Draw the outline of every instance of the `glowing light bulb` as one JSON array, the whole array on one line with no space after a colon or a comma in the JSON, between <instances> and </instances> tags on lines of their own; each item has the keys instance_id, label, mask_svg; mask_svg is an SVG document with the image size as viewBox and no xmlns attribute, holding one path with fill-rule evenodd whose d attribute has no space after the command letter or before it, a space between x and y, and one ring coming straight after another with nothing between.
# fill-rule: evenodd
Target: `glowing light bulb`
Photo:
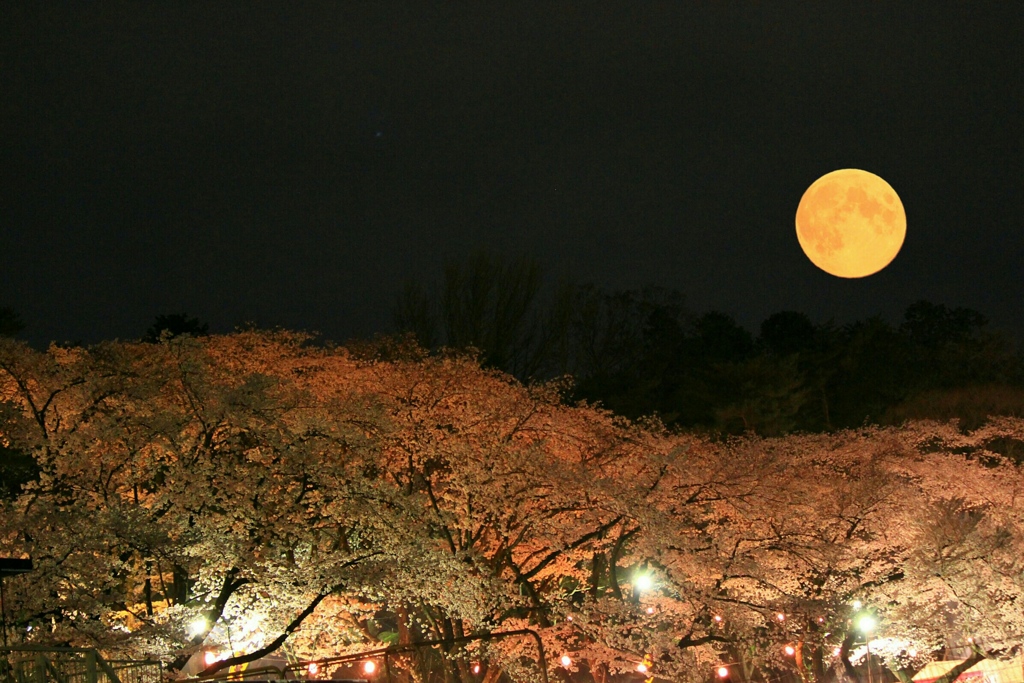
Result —
<instances>
[{"instance_id":1,"label":"glowing light bulb","mask_svg":"<svg viewBox=\"0 0 1024 683\"><path fill-rule=\"evenodd\" d=\"M636 577L636 588L641 591L646 591L650 590L653 586L653 581L649 574L641 574Z\"/></svg>"},{"instance_id":2,"label":"glowing light bulb","mask_svg":"<svg viewBox=\"0 0 1024 683\"><path fill-rule=\"evenodd\" d=\"M785 654L788 656L794 656L796 652L795 648L791 645L786 645L784 649Z\"/></svg>"},{"instance_id":3,"label":"glowing light bulb","mask_svg":"<svg viewBox=\"0 0 1024 683\"><path fill-rule=\"evenodd\" d=\"M478 663L474 663L472 667L472 672L475 674L479 674L481 669L480 664Z\"/></svg>"},{"instance_id":4,"label":"glowing light bulb","mask_svg":"<svg viewBox=\"0 0 1024 683\"><path fill-rule=\"evenodd\" d=\"M641 663L637 665L636 670L640 673L647 673L649 669L647 665L641 662Z\"/></svg>"},{"instance_id":5,"label":"glowing light bulb","mask_svg":"<svg viewBox=\"0 0 1024 683\"><path fill-rule=\"evenodd\" d=\"M717 674L719 678L727 678L729 674L727 667L722 666L717 669Z\"/></svg>"},{"instance_id":6,"label":"glowing light bulb","mask_svg":"<svg viewBox=\"0 0 1024 683\"><path fill-rule=\"evenodd\" d=\"M192 637L196 637L206 632L208 626L208 622L205 617L198 617L189 624L189 635Z\"/></svg>"},{"instance_id":7,"label":"glowing light bulb","mask_svg":"<svg viewBox=\"0 0 1024 683\"><path fill-rule=\"evenodd\" d=\"M563 667L568 668L572 663L572 659L567 655L561 655L560 662Z\"/></svg>"},{"instance_id":8,"label":"glowing light bulb","mask_svg":"<svg viewBox=\"0 0 1024 683\"><path fill-rule=\"evenodd\" d=\"M218 657L216 653L212 651L206 651L204 654L204 661L207 666L211 665L218 661Z\"/></svg>"},{"instance_id":9,"label":"glowing light bulb","mask_svg":"<svg viewBox=\"0 0 1024 683\"><path fill-rule=\"evenodd\" d=\"M722 616L718 615L714 615L714 617L713 618L715 622L720 623L721 623L723 619Z\"/></svg>"},{"instance_id":10,"label":"glowing light bulb","mask_svg":"<svg viewBox=\"0 0 1024 683\"><path fill-rule=\"evenodd\" d=\"M314 662L310 662L307 666L307 670L310 675L316 675L319 671L319 667L318 663Z\"/></svg>"},{"instance_id":11,"label":"glowing light bulb","mask_svg":"<svg viewBox=\"0 0 1024 683\"><path fill-rule=\"evenodd\" d=\"M567 618L567 621L572 622L573 620L573 618L570 614Z\"/></svg>"},{"instance_id":12,"label":"glowing light bulb","mask_svg":"<svg viewBox=\"0 0 1024 683\"><path fill-rule=\"evenodd\" d=\"M876 619L869 615L864 615L857 620L857 628L865 634L874 630L877 625Z\"/></svg>"},{"instance_id":13,"label":"glowing light bulb","mask_svg":"<svg viewBox=\"0 0 1024 683\"><path fill-rule=\"evenodd\" d=\"M646 610L647 614L653 614L655 611L653 607L648 607Z\"/></svg>"},{"instance_id":14,"label":"glowing light bulb","mask_svg":"<svg viewBox=\"0 0 1024 683\"><path fill-rule=\"evenodd\" d=\"M786 617L783 613L777 613L776 618L779 622L784 622Z\"/></svg>"},{"instance_id":15,"label":"glowing light bulb","mask_svg":"<svg viewBox=\"0 0 1024 683\"><path fill-rule=\"evenodd\" d=\"M364 673L368 674L372 674L376 671L377 667L376 662L369 660L363 663L363 669Z\"/></svg>"}]
</instances>

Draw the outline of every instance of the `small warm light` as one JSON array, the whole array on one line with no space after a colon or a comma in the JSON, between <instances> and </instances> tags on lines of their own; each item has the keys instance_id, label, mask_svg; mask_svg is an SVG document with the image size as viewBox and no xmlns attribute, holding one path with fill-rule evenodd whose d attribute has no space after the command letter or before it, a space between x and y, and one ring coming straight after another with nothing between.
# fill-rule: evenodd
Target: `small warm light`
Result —
<instances>
[{"instance_id":1,"label":"small warm light","mask_svg":"<svg viewBox=\"0 0 1024 683\"><path fill-rule=\"evenodd\" d=\"M480 672L481 668L479 663L474 663L472 667L472 673L477 674L481 673Z\"/></svg>"},{"instance_id":2,"label":"small warm light","mask_svg":"<svg viewBox=\"0 0 1024 683\"><path fill-rule=\"evenodd\" d=\"M369 660L363 663L363 669L364 673L368 674L372 674L376 671L377 667L376 662Z\"/></svg>"},{"instance_id":3,"label":"small warm light","mask_svg":"<svg viewBox=\"0 0 1024 683\"><path fill-rule=\"evenodd\" d=\"M721 623L723 619L721 615L714 615L713 619L714 619L715 622L720 623Z\"/></svg>"},{"instance_id":4,"label":"small warm light","mask_svg":"<svg viewBox=\"0 0 1024 683\"><path fill-rule=\"evenodd\" d=\"M779 622L781 622L785 621L786 616L782 613L777 613L776 618Z\"/></svg>"},{"instance_id":5,"label":"small warm light","mask_svg":"<svg viewBox=\"0 0 1024 683\"><path fill-rule=\"evenodd\" d=\"M795 648L791 645L786 645L784 649L785 654L788 656L794 656L796 652Z\"/></svg>"},{"instance_id":6,"label":"small warm light","mask_svg":"<svg viewBox=\"0 0 1024 683\"><path fill-rule=\"evenodd\" d=\"M722 666L717 669L717 673L718 677L723 679L728 677L729 673L728 668L724 666Z\"/></svg>"},{"instance_id":7,"label":"small warm light","mask_svg":"<svg viewBox=\"0 0 1024 683\"><path fill-rule=\"evenodd\" d=\"M636 577L635 584L637 589L641 591L646 591L650 590L653 586L653 581L649 574L641 574Z\"/></svg>"},{"instance_id":8,"label":"small warm light","mask_svg":"<svg viewBox=\"0 0 1024 683\"><path fill-rule=\"evenodd\" d=\"M817 621L819 624L823 624L825 621L824 617L818 617Z\"/></svg>"},{"instance_id":9,"label":"small warm light","mask_svg":"<svg viewBox=\"0 0 1024 683\"><path fill-rule=\"evenodd\" d=\"M218 661L218 656L215 652L211 651L206 651L204 654L204 661L207 666L210 666Z\"/></svg>"},{"instance_id":10,"label":"small warm light","mask_svg":"<svg viewBox=\"0 0 1024 683\"><path fill-rule=\"evenodd\" d=\"M655 610L653 607L648 607L646 610L647 614L654 614Z\"/></svg>"},{"instance_id":11,"label":"small warm light","mask_svg":"<svg viewBox=\"0 0 1024 683\"><path fill-rule=\"evenodd\" d=\"M853 609L857 610L861 609L863 605L861 601L857 600L855 600L852 604Z\"/></svg>"},{"instance_id":12,"label":"small warm light","mask_svg":"<svg viewBox=\"0 0 1024 683\"><path fill-rule=\"evenodd\" d=\"M567 618L567 621L572 622L573 620L573 618L570 614Z\"/></svg>"},{"instance_id":13,"label":"small warm light","mask_svg":"<svg viewBox=\"0 0 1024 683\"><path fill-rule=\"evenodd\" d=\"M649 669L648 668L648 667L645 663L641 662L641 663L637 665L636 670L640 673L647 673Z\"/></svg>"},{"instance_id":14,"label":"small warm light","mask_svg":"<svg viewBox=\"0 0 1024 683\"><path fill-rule=\"evenodd\" d=\"M974 641L973 637L968 637L967 640L968 643L974 643Z\"/></svg>"},{"instance_id":15,"label":"small warm light","mask_svg":"<svg viewBox=\"0 0 1024 683\"><path fill-rule=\"evenodd\" d=\"M862 615L857 621L857 628L865 634L873 630L877 625L875 618L869 615Z\"/></svg>"},{"instance_id":16,"label":"small warm light","mask_svg":"<svg viewBox=\"0 0 1024 683\"><path fill-rule=\"evenodd\" d=\"M189 633L191 637L196 637L204 633L208 627L208 623L205 617L199 617L191 622L189 626Z\"/></svg>"},{"instance_id":17,"label":"small warm light","mask_svg":"<svg viewBox=\"0 0 1024 683\"><path fill-rule=\"evenodd\" d=\"M310 675L316 675L319 671L319 667L318 663L314 662L310 662L307 666L307 670Z\"/></svg>"},{"instance_id":18,"label":"small warm light","mask_svg":"<svg viewBox=\"0 0 1024 683\"><path fill-rule=\"evenodd\" d=\"M570 667L572 663L572 659L567 655L562 655L560 659L561 665L566 668Z\"/></svg>"}]
</instances>

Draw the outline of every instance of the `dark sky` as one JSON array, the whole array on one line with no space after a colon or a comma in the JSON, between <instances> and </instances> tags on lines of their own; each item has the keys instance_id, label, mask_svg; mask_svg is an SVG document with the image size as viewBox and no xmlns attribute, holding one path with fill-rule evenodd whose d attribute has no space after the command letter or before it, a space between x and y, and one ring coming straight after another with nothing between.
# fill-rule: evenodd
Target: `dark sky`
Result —
<instances>
[{"instance_id":1,"label":"dark sky","mask_svg":"<svg viewBox=\"0 0 1024 683\"><path fill-rule=\"evenodd\" d=\"M979 309L996 325L1024 337L1024 14L1017 2L572 2L366 2L0 3L0 303L20 312L32 342L139 337L159 313L187 311L225 332L246 321L318 330L337 340L389 328L393 297L406 277L436 278L443 264L480 249L538 257L552 274L616 289L654 284L683 291L692 310L722 309L753 330L770 313L788 308L842 323L878 313L893 321L916 299ZM799 250L792 219L803 190L820 175L844 166L864 168L885 178L901 196L909 219L905 248L885 271L862 280L840 280L817 270Z\"/></svg>"}]
</instances>

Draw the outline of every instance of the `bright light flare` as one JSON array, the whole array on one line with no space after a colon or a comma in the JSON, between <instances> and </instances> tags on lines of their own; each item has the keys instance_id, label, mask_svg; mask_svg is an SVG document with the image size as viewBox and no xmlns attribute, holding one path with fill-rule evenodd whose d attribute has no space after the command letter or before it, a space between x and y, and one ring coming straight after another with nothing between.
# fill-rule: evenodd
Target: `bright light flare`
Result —
<instances>
[{"instance_id":1,"label":"bright light flare","mask_svg":"<svg viewBox=\"0 0 1024 683\"><path fill-rule=\"evenodd\" d=\"M363 672L367 674L372 674L376 672L377 666L375 662L371 660L369 660L363 663Z\"/></svg>"},{"instance_id":2,"label":"bright light flare","mask_svg":"<svg viewBox=\"0 0 1024 683\"><path fill-rule=\"evenodd\" d=\"M481 673L480 672L481 668L479 663L474 663L472 667L472 673L477 674Z\"/></svg>"},{"instance_id":3,"label":"bright light flare","mask_svg":"<svg viewBox=\"0 0 1024 683\"><path fill-rule=\"evenodd\" d=\"M219 658L216 652L210 651L206 651L203 658L206 666L210 666L218 661Z\"/></svg>"},{"instance_id":4,"label":"bright light flare","mask_svg":"<svg viewBox=\"0 0 1024 683\"><path fill-rule=\"evenodd\" d=\"M722 666L717 669L717 673L718 677L724 679L728 677L729 672L728 667Z\"/></svg>"},{"instance_id":5,"label":"bright light flare","mask_svg":"<svg viewBox=\"0 0 1024 683\"><path fill-rule=\"evenodd\" d=\"M723 621L723 617L720 615L714 615L713 619L716 623L720 623Z\"/></svg>"},{"instance_id":6,"label":"bright light flare","mask_svg":"<svg viewBox=\"0 0 1024 683\"><path fill-rule=\"evenodd\" d=\"M863 615L857 619L857 629L866 634L874 630L877 625L876 619L870 615Z\"/></svg>"},{"instance_id":7,"label":"bright light flare","mask_svg":"<svg viewBox=\"0 0 1024 683\"><path fill-rule=\"evenodd\" d=\"M318 663L314 662L310 662L307 666L307 670L310 675L316 675L319 671L319 667Z\"/></svg>"},{"instance_id":8,"label":"bright light flare","mask_svg":"<svg viewBox=\"0 0 1024 683\"><path fill-rule=\"evenodd\" d=\"M641 662L641 663L637 665L636 670L640 673L647 673L649 670L648 666L645 663Z\"/></svg>"},{"instance_id":9,"label":"bright light flare","mask_svg":"<svg viewBox=\"0 0 1024 683\"><path fill-rule=\"evenodd\" d=\"M649 591L653 586L653 580L649 574L641 574L636 577L635 582L636 588L640 591Z\"/></svg>"},{"instance_id":10,"label":"bright light flare","mask_svg":"<svg viewBox=\"0 0 1024 683\"><path fill-rule=\"evenodd\" d=\"M780 622L784 622L786 618L787 617L781 612L776 614L776 619Z\"/></svg>"},{"instance_id":11,"label":"bright light flare","mask_svg":"<svg viewBox=\"0 0 1024 683\"><path fill-rule=\"evenodd\" d=\"M561 655L560 662L563 667L567 668L572 665L572 660L570 656L566 655Z\"/></svg>"},{"instance_id":12,"label":"bright light flare","mask_svg":"<svg viewBox=\"0 0 1024 683\"><path fill-rule=\"evenodd\" d=\"M796 652L795 648L791 645L786 645L784 648L784 652L786 655L791 657L795 655Z\"/></svg>"},{"instance_id":13,"label":"bright light flare","mask_svg":"<svg viewBox=\"0 0 1024 683\"><path fill-rule=\"evenodd\" d=\"M190 637L196 637L201 635L207 631L208 627L208 620L204 617L198 617L189 624L188 630Z\"/></svg>"}]
</instances>

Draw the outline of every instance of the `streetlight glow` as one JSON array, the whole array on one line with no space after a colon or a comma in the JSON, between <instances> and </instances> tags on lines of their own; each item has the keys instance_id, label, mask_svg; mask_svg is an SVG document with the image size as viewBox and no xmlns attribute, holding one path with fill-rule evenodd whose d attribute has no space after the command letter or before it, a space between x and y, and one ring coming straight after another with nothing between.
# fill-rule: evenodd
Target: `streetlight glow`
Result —
<instances>
[{"instance_id":1,"label":"streetlight glow","mask_svg":"<svg viewBox=\"0 0 1024 683\"><path fill-rule=\"evenodd\" d=\"M866 634L874 630L877 625L876 619L870 615L862 615L857 621L857 629Z\"/></svg>"},{"instance_id":2,"label":"streetlight glow","mask_svg":"<svg viewBox=\"0 0 1024 683\"><path fill-rule=\"evenodd\" d=\"M635 580L636 584L636 588L640 591L646 591L650 590L653 586L653 581L649 574L639 574Z\"/></svg>"},{"instance_id":3,"label":"streetlight glow","mask_svg":"<svg viewBox=\"0 0 1024 683\"><path fill-rule=\"evenodd\" d=\"M363 669L364 673L368 674L372 674L376 671L377 667L376 663L371 660L367 660L363 665Z\"/></svg>"},{"instance_id":4,"label":"streetlight glow","mask_svg":"<svg viewBox=\"0 0 1024 683\"><path fill-rule=\"evenodd\" d=\"M204 617L198 617L189 624L189 635L192 637L196 637L203 634L208 629L208 620Z\"/></svg>"},{"instance_id":5,"label":"streetlight glow","mask_svg":"<svg viewBox=\"0 0 1024 683\"><path fill-rule=\"evenodd\" d=\"M717 673L718 677L723 679L728 677L729 673L728 668L724 666L722 666L717 669Z\"/></svg>"},{"instance_id":6,"label":"streetlight glow","mask_svg":"<svg viewBox=\"0 0 1024 683\"><path fill-rule=\"evenodd\" d=\"M566 668L570 667L572 663L572 659L567 655L562 655L560 659L561 665Z\"/></svg>"},{"instance_id":7,"label":"streetlight glow","mask_svg":"<svg viewBox=\"0 0 1024 683\"><path fill-rule=\"evenodd\" d=\"M784 649L784 653L788 656L794 656L796 652L795 648L791 645L786 645Z\"/></svg>"}]
</instances>

